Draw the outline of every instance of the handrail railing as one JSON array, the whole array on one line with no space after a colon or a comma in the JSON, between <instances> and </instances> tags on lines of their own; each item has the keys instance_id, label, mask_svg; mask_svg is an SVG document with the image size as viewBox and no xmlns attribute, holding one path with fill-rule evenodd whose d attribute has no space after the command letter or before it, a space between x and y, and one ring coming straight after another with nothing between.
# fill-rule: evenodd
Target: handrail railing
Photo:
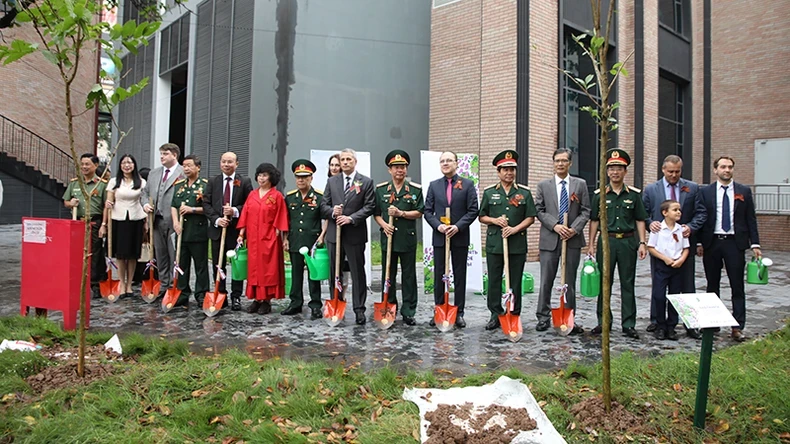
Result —
<instances>
[{"instance_id":1,"label":"handrail railing","mask_svg":"<svg viewBox=\"0 0 790 444\"><path fill-rule=\"evenodd\" d=\"M776 184L753 184L749 186L752 190L754 198L756 212L762 214L790 214L790 184L786 183L780 183Z\"/></svg>"},{"instance_id":2,"label":"handrail railing","mask_svg":"<svg viewBox=\"0 0 790 444\"><path fill-rule=\"evenodd\" d=\"M66 185L74 174L74 169L71 155L25 127L4 116L0 115L0 151L7 154L62 183Z\"/></svg>"}]
</instances>

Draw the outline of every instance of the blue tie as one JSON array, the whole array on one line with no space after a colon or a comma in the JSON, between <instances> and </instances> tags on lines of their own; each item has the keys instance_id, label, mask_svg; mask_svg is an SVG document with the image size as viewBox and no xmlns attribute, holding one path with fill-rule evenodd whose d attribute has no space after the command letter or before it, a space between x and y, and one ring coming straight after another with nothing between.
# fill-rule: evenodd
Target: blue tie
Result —
<instances>
[{"instance_id":1,"label":"blue tie","mask_svg":"<svg viewBox=\"0 0 790 444\"><path fill-rule=\"evenodd\" d=\"M730 203L729 199L727 195L728 186L722 186L723 191L722 210L722 230L725 232L729 232L731 228L730 211Z\"/></svg>"},{"instance_id":2,"label":"blue tie","mask_svg":"<svg viewBox=\"0 0 790 444\"><path fill-rule=\"evenodd\" d=\"M560 201L560 210L559 215L561 220L565 214L569 212L569 199L566 186L566 182L567 181L563 180L559 183L561 184Z\"/></svg>"}]
</instances>

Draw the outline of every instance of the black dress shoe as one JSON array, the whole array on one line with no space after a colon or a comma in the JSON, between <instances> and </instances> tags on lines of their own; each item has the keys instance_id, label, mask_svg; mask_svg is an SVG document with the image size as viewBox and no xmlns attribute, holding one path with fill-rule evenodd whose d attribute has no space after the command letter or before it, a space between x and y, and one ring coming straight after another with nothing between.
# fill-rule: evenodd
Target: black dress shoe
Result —
<instances>
[{"instance_id":1,"label":"black dress shoe","mask_svg":"<svg viewBox=\"0 0 790 444\"><path fill-rule=\"evenodd\" d=\"M687 329L686 332L687 336L694 339L700 339L702 338L702 334L699 329Z\"/></svg>"},{"instance_id":2,"label":"black dress shoe","mask_svg":"<svg viewBox=\"0 0 790 444\"><path fill-rule=\"evenodd\" d=\"M489 320L485 327L485 330L494 330L499 328L501 324L498 318L499 317L496 317Z\"/></svg>"},{"instance_id":3,"label":"black dress shoe","mask_svg":"<svg viewBox=\"0 0 790 444\"><path fill-rule=\"evenodd\" d=\"M639 335L635 329L636 328L631 327L629 328L624 328L623 331L624 335L631 338L635 339L639 339Z\"/></svg>"},{"instance_id":4,"label":"black dress shoe","mask_svg":"<svg viewBox=\"0 0 790 444\"><path fill-rule=\"evenodd\" d=\"M320 319L323 317L322 310L319 308L312 308L311 311L311 315L310 319L313 320Z\"/></svg>"},{"instance_id":5,"label":"black dress shoe","mask_svg":"<svg viewBox=\"0 0 790 444\"><path fill-rule=\"evenodd\" d=\"M650 323L646 329L647 332L655 332L657 328L657 324L655 323Z\"/></svg>"},{"instance_id":6,"label":"black dress shoe","mask_svg":"<svg viewBox=\"0 0 790 444\"><path fill-rule=\"evenodd\" d=\"M411 326L416 325L416 320L412 317L404 316L403 319L404 323L407 325Z\"/></svg>"},{"instance_id":7,"label":"black dress shoe","mask_svg":"<svg viewBox=\"0 0 790 444\"><path fill-rule=\"evenodd\" d=\"M303 311L301 306L289 305L285 310L281 311L281 315L285 315L287 316L299 314Z\"/></svg>"},{"instance_id":8,"label":"black dress shoe","mask_svg":"<svg viewBox=\"0 0 790 444\"><path fill-rule=\"evenodd\" d=\"M466 327L466 323L461 315L457 316L455 324L457 328L464 328Z\"/></svg>"},{"instance_id":9,"label":"black dress shoe","mask_svg":"<svg viewBox=\"0 0 790 444\"><path fill-rule=\"evenodd\" d=\"M240 299L241 301L241 296L231 296L231 310L234 311L239 311L242 309Z\"/></svg>"},{"instance_id":10,"label":"black dress shoe","mask_svg":"<svg viewBox=\"0 0 790 444\"><path fill-rule=\"evenodd\" d=\"M540 332L548 330L550 326L550 321L548 320L542 320L537 323L536 328L535 326L536 331L540 331Z\"/></svg>"},{"instance_id":11,"label":"black dress shoe","mask_svg":"<svg viewBox=\"0 0 790 444\"><path fill-rule=\"evenodd\" d=\"M678 336L675 330L673 329L669 329L668 331L667 329L666 335L667 339L671 340L676 341L678 340Z\"/></svg>"},{"instance_id":12,"label":"black dress shoe","mask_svg":"<svg viewBox=\"0 0 790 444\"><path fill-rule=\"evenodd\" d=\"M654 332L654 337L658 340L664 340L667 338L666 331L663 329L656 329Z\"/></svg>"},{"instance_id":13,"label":"black dress shoe","mask_svg":"<svg viewBox=\"0 0 790 444\"><path fill-rule=\"evenodd\" d=\"M272 307L270 301L266 300L262 301L261 300L261 304L258 310L258 314L263 315L270 314L272 310Z\"/></svg>"},{"instance_id":14,"label":"black dress shoe","mask_svg":"<svg viewBox=\"0 0 790 444\"><path fill-rule=\"evenodd\" d=\"M569 334L570 335L580 335L584 333L584 328L579 325L575 325Z\"/></svg>"},{"instance_id":15,"label":"black dress shoe","mask_svg":"<svg viewBox=\"0 0 790 444\"><path fill-rule=\"evenodd\" d=\"M366 318L364 314L365 313L356 313L356 324L359 325L364 325L366 322Z\"/></svg>"},{"instance_id":16,"label":"black dress shoe","mask_svg":"<svg viewBox=\"0 0 790 444\"><path fill-rule=\"evenodd\" d=\"M434 327L436 326L435 319L436 318L432 317L429 322L429 326Z\"/></svg>"},{"instance_id":17,"label":"black dress shoe","mask_svg":"<svg viewBox=\"0 0 790 444\"><path fill-rule=\"evenodd\" d=\"M261 301L255 300L248 306L247 312L252 314L257 313L261 306Z\"/></svg>"},{"instance_id":18,"label":"black dress shoe","mask_svg":"<svg viewBox=\"0 0 790 444\"><path fill-rule=\"evenodd\" d=\"M602 332L602 327L599 325L598 325L591 330L591 334L596 335L600 335Z\"/></svg>"}]
</instances>

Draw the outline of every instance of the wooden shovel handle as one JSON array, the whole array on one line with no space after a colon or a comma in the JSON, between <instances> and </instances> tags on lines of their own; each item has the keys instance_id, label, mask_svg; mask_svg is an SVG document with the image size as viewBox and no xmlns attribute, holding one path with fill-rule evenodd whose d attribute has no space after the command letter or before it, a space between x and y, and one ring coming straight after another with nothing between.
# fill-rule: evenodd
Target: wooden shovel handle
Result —
<instances>
[{"instance_id":1,"label":"wooden shovel handle","mask_svg":"<svg viewBox=\"0 0 790 444\"><path fill-rule=\"evenodd\" d=\"M506 291L510 291L511 287L510 281L509 258L509 245L508 238L502 238L503 244L503 251L504 261L505 277ZM508 306L509 308L509 303Z\"/></svg>"},{"instance_id":2,"label":"wooden shovel handle","mask_svg":"<svg viewBox=\"0 0 790 444\"><path fill-rule=\"evenodd\" d=\"M340 260L341 262L341 248L340 244L341 240L341 230L342 226L336 224L336 231L335 264L335 277L340 276L341 265Z\"/></svg>"},{"instance_id":3,"label":"wooden shovel handle","mask_svg":"<svg viewBox=\"0 0 790 444\"><path fill-rule=\"evenodd\" d=\"M72 220L77 220L77 207L72 207Z\"/></svg>"},{"instance_id":4,"label":"wooden shovel handle","mask_svg":"<svg viewBox=\"0 0 790 444\"><path fill-rule=\"evenodd\" d=\"M392 236L388 236L387 245L386 265L385 276L385 281L388 281L390 278L390 269L391 259L392 247L394 232ZM388 221L389 225L393 225L394 219L391 214Z\"/></svg>"},{"instance_id":5,"label":"wooden shovel handle","mask_svg":"<svg viewBox=\"0 0 790 444\"><path fill-rule=\"evenodd\" d=\"M446 234L445 245L445 276L449 277L450 271L450 236ZM451 211L448 206L445 213L447 224L449 227L450 223Z\"/></svg>"},{"instance_id":6,"label":"wooden shovel handle","mask_svg":"<svg viewBox=\"0 0 790 444\"><path fill-rule=\"evenodd\" d=\"M561 258L561 286L564 286L566 282L566 273L567 251L567 239L563 239L562 243ZM566 212L563 216L563 226L568 227L568 215Z\"/></svg>"},{"instance_id":7,"label":"wooden shovel handle","mask_svg":"<svg viewBox=\"0 0 790 444\"><path fill-rule=\"evenodd\" d=\"M182 228L181 233L178 237L176 256L174 262L180 263L180 255L183 235L184 229L183 225L184 221L184 215L180 213L179 218L179 222ZM223 227L222 238L220 250L220 258L218 264L221 264L225 233L226 233L226 227Z\"/></svg>"}]
</instances>

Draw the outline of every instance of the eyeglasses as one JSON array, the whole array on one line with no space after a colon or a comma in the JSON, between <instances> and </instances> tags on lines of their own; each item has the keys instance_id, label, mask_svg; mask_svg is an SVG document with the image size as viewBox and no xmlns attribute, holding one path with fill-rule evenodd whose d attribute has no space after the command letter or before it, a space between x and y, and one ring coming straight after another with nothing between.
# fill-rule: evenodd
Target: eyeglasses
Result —
<instances>
[{"instance_id":1,"label":"eyeglasses","mask_svg":"<svg viewBox=\"0 0 790 444\"><path fill-rule=\"evenodd\" d=\"M554 159L554 163L562 164L566 164L570 163L570 160L568 159Z\"/></svg>"},{"instance_id":2,"label":"eyeglasses","mask_svg":"<svg viewBox=\"0 0 790 444\"><path fill-rule=\"evenodd\" d=\"M130 161L125 161L121 162L121 165L134 165L134 162Z\"/></svg>"}]
</instances>

